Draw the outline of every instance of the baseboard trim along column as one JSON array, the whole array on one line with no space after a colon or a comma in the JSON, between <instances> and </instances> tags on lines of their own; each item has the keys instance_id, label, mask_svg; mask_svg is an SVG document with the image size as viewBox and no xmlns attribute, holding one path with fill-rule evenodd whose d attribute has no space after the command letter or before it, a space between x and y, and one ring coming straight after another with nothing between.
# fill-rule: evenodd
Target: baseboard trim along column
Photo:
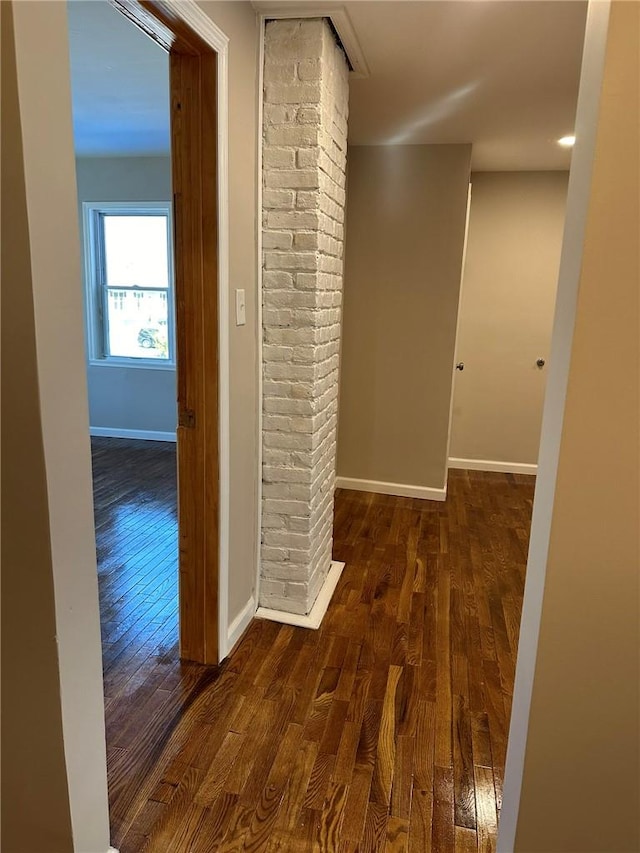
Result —
<instances>
[{"instance_id":1,"label":"baseboard trim along column","mask_svg":"<svg viewBox=\"0 0 640 853\"><path fill-rule=\"evenodd\" d=\"M176 442L176 435L175 431L163 431L141 430L112 427L90 427L90 435L96 437L126 438L130 439L149 440L168 442Z\"/></svg>"},{"instance_id":2,"label":"baseboard trim along column","mask_svg":"<svg viewBox=\"0 0 640 853\"><path fill-rule=\"evenodd\" d=\"M255 617L303 628L318 629L321 624L346 563L332 561L330 569L322 587L309 614L303 615L262 607L258 607L255 613Z\"/></svg>"},{"instance_id":3,"label":"baseboard trim along column","mask_svg":"<svg viewBox=\"0 0 640 853\"><path fill-rule=\"evenodd\" d=\"M449 458L448 463L448 467L454 469L474 470L490 472L505 473L514 473L530 475L536 475L537 471L537 464L507 462L488 460L482 460L458 458Z\"/></svg>"},{"instance_id":4,"label":"baseboard trim along column","mask_svg":"<svg viewBox=\"0 0 640 853\"><path fill-rule=\"evenodd\" d=\"M253 619L256 612L256 603L253 595L230 624L228 628L226 645L226 649L222 650L221 659L231 654L235 646Z\"/></svg>"},{"instance_id":5,"label":"baseboard trim along column","mask_svg":"<svg viewBox=\"0 0 640 853\"><path fill-rule=\"evenodd\" d=\"M336 481L336 487L341 488L387 495L416 498L427 500L446 501L446 486L441 489L411 485L344 477L337 476Z\"/></svg>"}]
</instances>

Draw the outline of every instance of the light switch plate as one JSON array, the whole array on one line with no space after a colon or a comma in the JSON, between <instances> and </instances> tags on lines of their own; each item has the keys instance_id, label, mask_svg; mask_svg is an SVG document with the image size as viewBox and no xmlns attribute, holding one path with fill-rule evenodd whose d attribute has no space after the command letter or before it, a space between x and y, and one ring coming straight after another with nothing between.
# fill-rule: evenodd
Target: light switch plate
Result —
<instances>
[{"instance_id":1,"label":"light switch plate","mask_svg":"<svg viewBox=\"0 0 640 853\"><path fill-rule=\"evenodd\" d=\"M236 289L235 293L236 295L236 326L246 325L246 314L245 289Z\"/></svg>"}]
</instances>

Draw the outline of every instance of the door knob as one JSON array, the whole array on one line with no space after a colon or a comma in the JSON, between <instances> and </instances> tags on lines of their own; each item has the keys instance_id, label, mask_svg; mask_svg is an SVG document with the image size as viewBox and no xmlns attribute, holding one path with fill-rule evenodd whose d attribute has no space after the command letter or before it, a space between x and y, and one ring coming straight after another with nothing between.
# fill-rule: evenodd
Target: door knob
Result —
<instances>
[{"instance_id":1,"label":"door knob","mask_svg":"<svg viewBox=\"0 0 640 853\"><path fill-rule=\"evenodd\" d=\"M538 368L542 368L545 366L545 362L546 363L544 358L538 358L536 361L536 366L537 364Z\"/></svg>"},{"instance_id":2,"label":"door knob","mask_svg":"<svg viewBox=\"0 0 640 853\"><path fill-rule=\"evenodd\" d=\"M463 371L464 369L464 362L458 362L455 367L457 369L455 370Z\"/></svg>"}]
</instances>

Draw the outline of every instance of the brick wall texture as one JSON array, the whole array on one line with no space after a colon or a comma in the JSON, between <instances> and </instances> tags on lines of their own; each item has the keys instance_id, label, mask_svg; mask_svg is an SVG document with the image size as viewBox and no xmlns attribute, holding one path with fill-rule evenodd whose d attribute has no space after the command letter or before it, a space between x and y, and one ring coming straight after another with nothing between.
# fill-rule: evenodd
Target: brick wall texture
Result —
<instances>
[{"instance_id":1,"label":"brick wall texture","mask_svg":"<svg viewBox=\"0 0 640 853\"><path fill-rule=\"evenodd\" d=\"M348 66L326 19L299 19L268 22L265 37L263 149L263 482L260 605L303 615L310 611L331 565L335 471L340 324L341 318L348 92Z\"/></svg>"}]
</instances>

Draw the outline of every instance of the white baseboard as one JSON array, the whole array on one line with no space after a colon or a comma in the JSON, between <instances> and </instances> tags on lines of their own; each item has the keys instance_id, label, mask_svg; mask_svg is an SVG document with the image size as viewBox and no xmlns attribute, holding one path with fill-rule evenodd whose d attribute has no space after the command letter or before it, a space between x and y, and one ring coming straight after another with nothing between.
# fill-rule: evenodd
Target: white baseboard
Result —
<instances>
[{"instance_id":1,"label":"white baseboard","mask_svg":"<svg viewBox=\"0 0 640 853\"><path fill-rule=\"evenodd\" d=\"M335 487L395 496L408 497L429 500L446 501L446 487L441 489L410 485L337 476Z\"/></svg>"},{"instance_id":2,"label":"white baseboard","mask_svg":"<svg viewBox=\"0 0 640 853\"><path fill-rule=\"evenodd\" d=\"M332 561L331 567L313 606L309 614L303 615L262 607L258 607L255 613L255 617L303 628L316 629L320 626L345 565L344 563Z\"/></svg>"},{"instance_id":3,"label":"white baseboard","mask_svg":"<svg viewBox=\"0 0 640 853\"><path fill-rule=\"evenodd\" d=\"M119 853L119 851L115 848L113 847L109 847L107 853Z\"/></svg>"},{"instance_id":4,"label":"white baseboard","mask_svg":"<svg viewBox=\"0 0 640 853\"><path fill-rule=\"evenodd\" d=\"M232 652L234 647L254 617L256 610L256 605L254 597L252 595L246 605L234 619L228 628L226 649L224 651L224 658Z\"/></svg>"},{"instance_id":5,"label":"white baseboard","mask_svg":"<svg viewBox=\"0 0 640 853\"><path fill-rule=\"evenodd\" d=\"M176 442L176 432L168 432L145 430L140 430L106 427L90 427L90 435L98 437L126 438L130 439L151 440L169 442Z\"/></svg>"},{"instance_id":6,"label":"white baseboard","mask_svg":"<svg viewBox=\"0 0 640 853\"><path fill-rule=\"evenodd\" d=\"M487 460L466 459L458 458L449 458L447 467L455 469L473 470L502 473L514 473L532 475L536 475L537 471L537 464L518 463Z\"/></svg>"}]
</instances>

